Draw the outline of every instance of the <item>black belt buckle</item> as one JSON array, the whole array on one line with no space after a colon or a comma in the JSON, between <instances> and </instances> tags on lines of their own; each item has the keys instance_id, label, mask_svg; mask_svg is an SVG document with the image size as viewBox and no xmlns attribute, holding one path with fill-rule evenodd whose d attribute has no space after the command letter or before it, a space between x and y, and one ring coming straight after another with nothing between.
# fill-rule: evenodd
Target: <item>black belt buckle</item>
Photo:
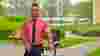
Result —
<instances>
[{"instance_id":1,"label":"black belt buckle","mask_svg":"<svg viewBox=\"0 0 100 56\"><path fill-rule=\"evenodd\" d=\"M32 43L32 47L36 47L38 45L36 43Z\"/></svg>"}]
</instances>

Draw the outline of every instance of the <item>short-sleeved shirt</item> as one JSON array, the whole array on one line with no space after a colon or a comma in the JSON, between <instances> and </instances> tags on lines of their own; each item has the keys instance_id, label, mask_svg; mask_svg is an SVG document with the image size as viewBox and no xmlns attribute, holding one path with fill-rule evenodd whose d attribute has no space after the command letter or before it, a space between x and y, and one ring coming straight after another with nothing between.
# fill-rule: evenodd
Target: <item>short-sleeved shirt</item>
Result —
<instances>
[{"instance_id":1,"label":"short-sleeved shirt","mask_svg":"<svg viewBox=\"0 0 100 56\"><path fill-rule=\"evenodd\" d=\"M42 36L44 35L43 31L46 32L48 32L48 25L45 21L41 20L41 17L37 18L35 26L35 42L39 44L41 43L42 45L44 37ZM28 21L30 22L25 23L24 30L24 38L28 40L25 41L28 42L31 46L32 42L32 33L33 27L32 29L33 23L33 21Z\"/></svg>"}]
</instances>

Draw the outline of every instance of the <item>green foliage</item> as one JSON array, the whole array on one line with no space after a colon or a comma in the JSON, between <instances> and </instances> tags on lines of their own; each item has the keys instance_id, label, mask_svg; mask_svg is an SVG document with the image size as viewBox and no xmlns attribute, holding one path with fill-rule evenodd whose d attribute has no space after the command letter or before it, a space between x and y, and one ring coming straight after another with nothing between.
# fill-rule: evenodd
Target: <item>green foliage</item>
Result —
<instances>
[{"instance_id":1,"label":"green foliage","mask_svg":"<svg viewBox=\"0 0 100 56\"><path fill-rule=\"evenodd\" d=\"M8 34L9 36L8 32L9 31L0 31L0 40L8 40Z\"/></svg>"},{"instance_id":2,"label":"green foliage","mask_svg":"<svg viewBox=\"0 0 100 56\"><path fill-rule=\"evenodd\" d=\"M18 26L19 27L23 22L24 21L16 22L16 17L12 16L0 16L0 30L16 30ZM21 18L20 17L20 19L21 19Z\"/></svg>"},{"instance_id":3,"label":"green foliage","mask_svg":"<svg viewBox=\"0 0 100 56\"><path fill-rule=\"evenodd\" d=\"M25 16L16 16L16 22L21 22L25 20L26 19Z\"/></svg>"},{"instance_id":4,"label":"green foliage","mask_svg":"<svg viewBox=\"0 0 100 56\"><path fill-rule=\"evenodd\" d=\"M8 34L9 36L8 31L9 30L10 31L14 31L19 27L20 27L23 22L23 19L22 21L23 18L20 18L20 21L16 22L16 17L14 16L0 16L0 40L8 40Z\"/></svg>"},{"instance_id":5,"label":"green foliage","mask_svg":"<svg viewBox=\"0 0 100 56\"><path fill-rule=\"evenodd\" d=\"M64 8L64 16L77 16L90 17L92 16L93 12L92 7L93 7L92 3L94 3L90 1L86 2L82 2L84 1L80 2L80 3L73 6L67 7L69 8Z\"/></svg>"},{"instance_id":6,"label":"green foliage","mask_svg":"<svg viewBox=\"0 0 100 56\"><path fill-rule=\"evenodd\" d=\"M92 7L92 2L81 2L80 5L80 16L86 16L84 17L92 16L92 9L93 5Z\"/></svg>"},{"instance_id":7,"label":"green foliage","mask_svg":"<svg viewBox=\"0 0 100 56\"><path fill-rule=\"evenodd\" d=\"M0 16L4 16L5 9L1 7L3 6L0 5Z\"/></svg>"},{"instance_id":8,"label":"green foliage","mask_svg":"<svg viewBox=\"0 0 100 56\"><path fill-rule=\"evenodd\" d=\"M68 16L69 14L70 12L71 14L71 8L64 8L64 16ZM70 11L69 12L69 10L70 10Z\"/></svg>"}]
</instances>

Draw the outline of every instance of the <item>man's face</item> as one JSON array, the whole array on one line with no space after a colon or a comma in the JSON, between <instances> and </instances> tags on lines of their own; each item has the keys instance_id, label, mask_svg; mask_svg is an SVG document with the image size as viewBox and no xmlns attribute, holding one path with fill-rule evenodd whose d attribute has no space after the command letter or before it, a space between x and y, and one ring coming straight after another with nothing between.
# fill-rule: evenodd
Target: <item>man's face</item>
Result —
<instances>
[{"instance_id":1,"label":"man's face","mask_svg":"<svg viewBox=\"0 0 100 56\"><path fill-rule=\"evenodd\" d=\"M32 16L40 16L40 11L38 7L32 7Z\"/></svg>"}]
</instances>

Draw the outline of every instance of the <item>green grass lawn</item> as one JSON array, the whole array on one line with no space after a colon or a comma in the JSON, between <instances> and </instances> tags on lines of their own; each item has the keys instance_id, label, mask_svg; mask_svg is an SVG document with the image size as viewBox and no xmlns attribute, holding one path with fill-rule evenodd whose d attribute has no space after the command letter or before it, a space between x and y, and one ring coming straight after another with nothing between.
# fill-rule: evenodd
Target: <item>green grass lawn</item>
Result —
<instances>
[{"instance_id":1,"label":"green grass lawn","mask_svg":"<svg viewBox=\"0 0 100 56\"><path fill-rule=\"evenodd\" d=\"M96 49L92 51L87 55L90 56L100 56L100 48L96 48Z\"/></svg>"},{"instance_id":2,"label":"green grass lawn","mask_svg":"<svg viewBox=\"0 0 100 56\"><path fill-rule=\"evenodd\" d=\"M62 48L72 46L78 44L80 44L86 42L94 41L95 43L96 39L95 37L90 37L88 38L82 37L78 38L66 38L61 40L60 43L60 47ZM85 38L84 40L83 38L84 38Z\"/></svg>"}]
</instances>

